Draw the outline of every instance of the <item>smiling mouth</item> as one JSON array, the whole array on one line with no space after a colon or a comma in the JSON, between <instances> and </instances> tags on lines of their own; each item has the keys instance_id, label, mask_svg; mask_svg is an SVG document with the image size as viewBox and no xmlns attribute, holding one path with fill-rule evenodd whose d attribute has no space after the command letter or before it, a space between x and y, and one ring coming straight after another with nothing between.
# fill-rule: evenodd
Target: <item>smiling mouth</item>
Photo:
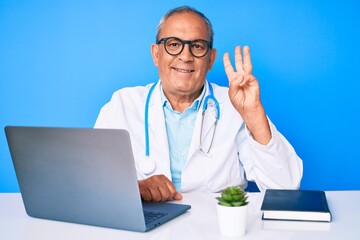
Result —
<instances>
[{"instance_id":1,"label":"smiling mouth","mask_svg":"<svg viewBox=\"0 0 360 240\"><path fill-rule=\"evenodd\" d=\"M193 70L188 70L184 69L176 68L173 67L174 70L179 72L186 73L190 73L195 71Z\"/></svg>"}]
</instances>

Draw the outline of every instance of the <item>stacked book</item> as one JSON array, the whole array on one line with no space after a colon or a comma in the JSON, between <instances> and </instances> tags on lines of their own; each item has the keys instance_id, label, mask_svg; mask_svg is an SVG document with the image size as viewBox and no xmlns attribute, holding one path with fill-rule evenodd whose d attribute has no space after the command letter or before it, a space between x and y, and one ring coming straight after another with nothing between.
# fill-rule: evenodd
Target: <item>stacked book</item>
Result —
<instances>
[{"instance_id":1,"label":"stacked book","mask_svg":"<svg viewBox=\"0 0 360 240\"><path fill-rule=\"evenodd\" d=\"M267 189L265 193L261 209L263 213L262 219L267 220L285 220L304 221L308 221L331 222L331 213L328 206L325 192L317 190L289 190Z\"/></svg>"}]
</instances>

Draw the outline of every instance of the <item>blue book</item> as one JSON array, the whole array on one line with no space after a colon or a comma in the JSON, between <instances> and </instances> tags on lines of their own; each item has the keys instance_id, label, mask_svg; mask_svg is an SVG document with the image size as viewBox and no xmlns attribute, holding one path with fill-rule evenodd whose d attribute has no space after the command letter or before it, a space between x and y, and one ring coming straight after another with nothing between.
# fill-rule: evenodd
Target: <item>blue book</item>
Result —
<instances>
[{"instance_id":1,"label":"blue book","mask_svg":"<svg viewBox=\"0 0 360 240\"><path fill-rule=\"evenodd\" d=\"M265 193L261 209L263 213L262 219L267 220L284 220L307 221L312 221L331 222L331 213L328 206L325 192L317 190L287 190L271 189L267 189Z\"/></svg>"}]
</instances>

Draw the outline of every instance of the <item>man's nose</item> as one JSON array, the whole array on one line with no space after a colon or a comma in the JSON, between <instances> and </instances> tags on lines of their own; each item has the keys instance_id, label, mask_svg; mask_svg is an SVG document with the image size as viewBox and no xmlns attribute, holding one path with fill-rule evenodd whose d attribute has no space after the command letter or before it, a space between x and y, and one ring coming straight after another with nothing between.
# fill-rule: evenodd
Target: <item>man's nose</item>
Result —
<instances>
[{"instance_id":1,"label":"man's nose","mask_svg":"<svg viewBox=\"0 0 360 240\"><path fill-rule=\"evenodd\" d=\"M185 62L192 61L194 60L194 56L192 54L190 49L191 47L190 43L186 43L184 46L183 50L182 51L179 55L179 59Z\"/></svg>"}]
</instances>

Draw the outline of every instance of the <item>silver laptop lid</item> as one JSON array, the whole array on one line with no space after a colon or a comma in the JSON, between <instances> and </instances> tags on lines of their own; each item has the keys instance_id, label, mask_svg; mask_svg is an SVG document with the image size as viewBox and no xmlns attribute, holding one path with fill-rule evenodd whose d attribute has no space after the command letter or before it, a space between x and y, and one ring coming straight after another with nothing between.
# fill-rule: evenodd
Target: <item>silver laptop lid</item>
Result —
<instances>
[{"instance_id":1,"label":"silver laptop lid","mask_svg":"<svg viewBox=\"0 0 360 240\"><path fill-rule=\"evenodd\" d=\"M132 151L129 134L126 130L63 128L25 127L6 127L5 130L19 185L26 211L29 216L47 219L138 231L146 231L140 195L138 187Z\"/></svg>"}]
</instances>

